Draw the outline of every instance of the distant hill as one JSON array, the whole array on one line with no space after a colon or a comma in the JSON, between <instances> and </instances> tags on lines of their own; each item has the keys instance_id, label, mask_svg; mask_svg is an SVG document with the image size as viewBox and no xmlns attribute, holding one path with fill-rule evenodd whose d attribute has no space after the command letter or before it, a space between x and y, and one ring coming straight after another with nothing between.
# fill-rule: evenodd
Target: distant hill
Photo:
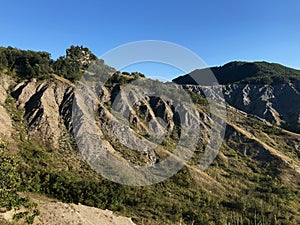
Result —
<instances>
[{"instance_id":1,"label":"distant hill","mask_svg":"<svg viewBox=\"0 0 300 225\"><path fill-rule=\"evenodd\" d=\"M265 84L284 83L288 83L296 80L300 80L300 70L289 68L279 64L274 63L262 62L242 62L234 61L236 62L231 62L219 67L214 67L202 69L195 70L189 74L178 77L172 81L178 84L200 84L196 82L192 77L198 77L202 76L205 77L209 70L213 73L219 82L219 84L244 83L258 83ZM204 79L200 79L204 81L200 85L213 85Z\"/></svg>"},{"instance_id":2,"label":"distant hill","mask_svg":"<svg viewBox=\"0 0 300 225\"><path fill-rule=\"evenodd\" d=\"M299 102L300 84L300 71L295 69L289 68L279 64L264 62L231 62L222 66L196 70L187 75L176 78L172 82L183 85L189 90L195 93L199 94L204 87L196 85L205 85L209 90L214 83L208 78L212 72L222 86L218 86L219 93L223 94L224 98L228 104L251 115L254 115L292 131L300 133L300 106ZM194 77L198 82L193 79Z\"/></svg>"}]
</instances>

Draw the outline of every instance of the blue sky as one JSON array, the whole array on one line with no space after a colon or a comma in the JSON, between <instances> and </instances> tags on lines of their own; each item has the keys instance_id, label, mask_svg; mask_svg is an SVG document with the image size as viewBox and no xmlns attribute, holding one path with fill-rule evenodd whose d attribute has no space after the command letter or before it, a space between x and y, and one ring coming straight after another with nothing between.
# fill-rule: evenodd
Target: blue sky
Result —
<instances>
[{"instance_id":1,"label":"blue sky","mask_svg":"<svg viewBox=\"0 0 300 225\"><path fill-rule=\"evenodd\" d=\"M262 60L280 63L292 67L300 69L300 1L294 0L279 1L263 0L253 0L249 1L237 0L209 0L205 1L189 0L182 1L176 0L147 1L139 0L116 1L87 0L83 1L69 0L42 0L33 0L23 1L10 0L1 3L0 26L0 46L13 46L18 48L48 51L55 58L65 54L65 49L72 44L88 46L98 57L114 47L130 42L144 40L160 40L172 42L184 46L197 54L210 66L221 65L233 60L258 61ZM153 76L171 78L181 72L166 66L148 64L135 66L127 69L140 71Z\"/></svg>"}]
</instances>

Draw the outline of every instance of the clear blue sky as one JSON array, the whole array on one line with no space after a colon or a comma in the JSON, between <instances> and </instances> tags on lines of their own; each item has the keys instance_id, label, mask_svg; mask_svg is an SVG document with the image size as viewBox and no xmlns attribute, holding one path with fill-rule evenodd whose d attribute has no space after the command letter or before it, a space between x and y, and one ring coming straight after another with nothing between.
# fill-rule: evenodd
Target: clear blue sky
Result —
<instances>
[{"instance_id":1,"label":"clear blue sky","mask_svg":"<svg viewBox=\"0 0 300 225\"><path fill-rule=\"evenodd\" d=\"M54 58L65 54L65 49L72 44L87 46L98 56L113 48L125 43L142 40L161 40L173 42L188 48L197 54L210 66L221 65L233 60L254 61L262 60L280 63L292 67L300 69L300 1L296 0L277 1L265 0L208 0L204 1L198 0L159 0L144 1L140 0L111 1L91 0L80 1L72 0L35 0L21 1L12 0L1 2L0 27L0 46L11 46L24 49L41 50L50 52ZM159 66L156 68L148 65L141 68L145 74L155 75L153 71L157 69L157 76L165 76L169 79L174 71Z\"/></svg>"}]
</instances>

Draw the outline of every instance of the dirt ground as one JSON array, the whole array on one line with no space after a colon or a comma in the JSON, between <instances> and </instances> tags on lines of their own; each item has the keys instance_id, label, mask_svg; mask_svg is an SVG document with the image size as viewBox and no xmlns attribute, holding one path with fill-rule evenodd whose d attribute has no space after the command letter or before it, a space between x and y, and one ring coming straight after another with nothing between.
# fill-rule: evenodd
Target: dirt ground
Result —
<instances>
[{"instance_id":1,"label":"dirt ground","mask_svg":"<svg viewBox=\"0 0 300 225\"><path fill-rule=\"evenodd\" d=\"M68 204L64 203L41 196L31 196L31 199L38 204L40 212L39 216L35 218L34 225L135 225L130 218L115 215L112 211L99 209L82 205ZM14 212L10 211L2 214L2 217L7 221L12 223L12 217Z\"/></svg>"}]
</instances>

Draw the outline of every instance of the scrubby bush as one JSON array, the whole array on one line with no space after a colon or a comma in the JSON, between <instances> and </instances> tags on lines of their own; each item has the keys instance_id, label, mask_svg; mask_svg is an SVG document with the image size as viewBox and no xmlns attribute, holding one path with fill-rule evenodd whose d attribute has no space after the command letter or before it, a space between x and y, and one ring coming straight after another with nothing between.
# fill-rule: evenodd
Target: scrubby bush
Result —
<instances>
[{"instance_id":1,"label":"scrubby bush","mask_svg":"<svg viewBox=\"0 0 300 225\"><path fill-rule=\"evenodd\" d=\"M12 210L18 210L22 209L22 211L14 213L13 219L18 221L22 219L27 224L32 224L34 220L35 216L39 215L39 212L36 208L36 204L31 202L28 198L24 198L19 196L18 191L20 191L21 185L21 177L18 171L18 160L14 157L7 155L6 151L7 149L7 144L0 140L0 208L7 210L7 211Z\"/></svg>"}]
</instances>

